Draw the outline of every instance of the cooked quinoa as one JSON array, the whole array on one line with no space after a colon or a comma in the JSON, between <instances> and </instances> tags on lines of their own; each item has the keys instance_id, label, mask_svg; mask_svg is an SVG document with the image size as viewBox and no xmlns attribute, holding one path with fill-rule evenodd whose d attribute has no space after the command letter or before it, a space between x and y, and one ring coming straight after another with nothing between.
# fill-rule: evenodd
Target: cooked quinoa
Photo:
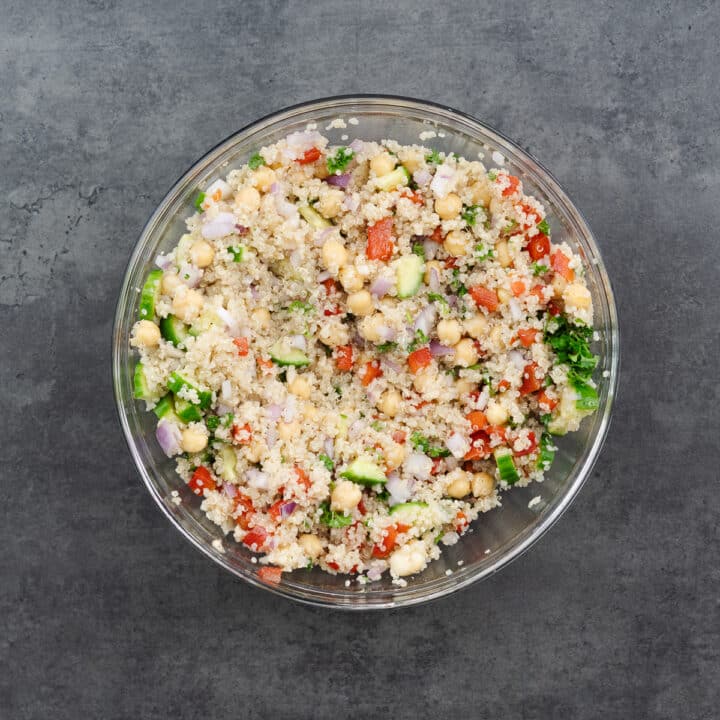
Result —
<instances>
[{"instance_id":1,"label":"cooked quinoa","mask_svg":"<svg viewBox=\"0 0 720 720\"><path fill-rule=\"evenodd\" d=\"M130 341L140 356L135 372L135 392L158 417L157 440L214 524L260 555L262 577L276 583L283 572L315 565L330 573L351 573L373 582L388 570L395 581L419 572L465 532L478 515L500 505L500 491L541 480L554 459L553 435L574 431L599 402L592 375L597 359L591 352L593 310L581 260L566 243L554 243L542 203L524 193L521 181L506 171L416 145L354 141L347 147L330 146L323 135L308 129L260 150L243 166L199 193L186 231L170 254L159 256L140 293L139 316Z\"/></svg>"}]
</instances>

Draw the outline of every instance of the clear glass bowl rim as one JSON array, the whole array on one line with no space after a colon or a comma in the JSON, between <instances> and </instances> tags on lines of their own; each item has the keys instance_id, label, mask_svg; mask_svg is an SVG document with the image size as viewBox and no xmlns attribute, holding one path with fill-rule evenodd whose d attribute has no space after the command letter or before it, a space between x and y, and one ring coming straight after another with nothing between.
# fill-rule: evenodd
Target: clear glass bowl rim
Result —
<instances>
[{"instance_id":1,"label":"clear glass bowl rim","mask_svg":"<svg viewBox=\"0 0 720 720\"><path fill-rule=\"evenodd\" d=\"M136 466L149 492L166 517L191 544L226 570L256 587L311 605L348 610L386 609L419 604L443 597L498 572L536 543L567 509L592 471L608 431L618 380L620 359L619 328L613 290L593 234L588 224L567 193L547 169L529 153L494 128L472 116L443 104L408 97L378 94L357 94L326 97L293 105L262 117L228 136L193 164L173 185L147 221L133 249L125 271L115 314L112 339L112 363L113 385L117 411L124 436ZM135 300L130 281L139 264L143 249L178 197L217 164L218 160L245 136L305 114L368 109L374 107L397 110L407 109L431 114L450 123L460 123L468 134L480 132L489 137L516 166L522 167L563 210L573 229L591 251L609 323L605 330L610 346L609 377L602 379L607 388L605 403L596 411L602 415L595 433L588 440L581 460L575 464L572 480L551 511L530 531L525 533L491 564L475 569L471 566L459 568L450 577L440 578L416 587L410 584L387 597L371 599L364 595L354 597L347 594L288 583L270 584L224 560L223 555L190 533L169 510L153 480L133 438L122 396L121 376L126 370L122 363L121 345L128 342L128 335L121 332L127 305Z\"/></svg>"}]
</instances>

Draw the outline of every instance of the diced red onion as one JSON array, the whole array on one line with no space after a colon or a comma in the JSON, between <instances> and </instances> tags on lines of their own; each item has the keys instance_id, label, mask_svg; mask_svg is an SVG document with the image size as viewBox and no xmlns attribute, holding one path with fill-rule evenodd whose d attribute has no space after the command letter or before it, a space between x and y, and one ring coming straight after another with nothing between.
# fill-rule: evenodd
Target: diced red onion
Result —
<instances>
[{"instance_id":1,"label":"diced red onion","mask_svg":"<svg viewBox=\"0 0 720 720\"><path fill-rule=\"evenodd\" d=\"M447 300L450 307L455 308L457 304L459 298L455 295L449 295L448 297L447 295Z\"/></svg>"},{"instance_id":2,"label":"diced red onion","mask_svg":"<svg viewBox=\"0 0 720 720\"><path fill-rule=\"evenodd\" d=\"M410 483L399 476L397 472L393 472L388 475L388 479L385 486L390 494L391 505L403 503L408 501L412 495L411 490Z\"/></svg>"},{"instance_id":3,"label":"diced red onion","mask_svg":"<svg viewBox=\"0 0 720 720\"><path fill-rule=\"evenodd\" d=\"M435 259L439 248L439 244L427 238L423 240L423 247L426 259L431 260ZM431 271L431 278L433 270L437 276L437 271L433 268Z\"/></svg>"},{"instance_id":4,"label":"diced red onion","mask_svg":"<svg viewBox=\"0 0 720 720\"><path fill-rule=\"evenodd\" d=\"M375 582L380 580L382 576L383 569L377 566L374 566L369 569L367 573L367 577L371 582Z\"/></svg>"},{"instance_id":5,"label":"diced red onion","mask_svg":"<svg viewBox=\"0 0 720 720\"><path fill-rule=\"evenodd\" d=\"M204 222L201 228L201 233L205 239L217 239L236 233L234 214L227 212L220 212L215 217Z\"/></svg>"},{"instance_id":6,"label":"diced red onion","mask_svg":"<svg viewBox=\"0 0 720 720\"><path fill-rule=\"evenodd\" d=\"M276 181L272 183L269 189L270 194L275 195L277 195L280 191L281 187L280 183Z\"/></svg>"},{"instance_id":7,"label":"diced red onion","mask_svg":"<svg viewBox=\"0 0 720 720\"><path fill-rule=\"evenodd\" d=\"M442 357L455 354L454 348L446 346L442 344L437 340L431 340L429 347L430 351L433 357Z\"/></svg>"},{"instance_id":8,"label":"diced red onion","mask_svg":"<svg viewBox=\"0 0 720 720\"><path fill-rule=\"evenodd\" d=\"M266 474L255 468L251 468L246 471L246 478L249 486L260 490L264 490L268 488L268 478Z\"/></svg>"},{"instance_id":9,"label":"diced red onion","mask_svg":"<svg viewBox=\"0 0 720 720\"><path fill-rule=\"evenodd\" d=\"M413 452L408 456L404 462L403 467L406 473L422 481L426 480L430 477L433 463L431 459L423 453Z\"/></svg>"},{"instance_id":10,"label":"diced red onion","mask_svg":"<svg viewBox=\"0 0 720 720\"><path fill-rule=\"evenodd\" d=\"M221 402L216 404L216 411L217 415L221 416L226 414L231 413L233 408L231 406Z\"/></svg>"},{"instance_id":11,"label":"diced red onion","mask_svg":"<svg viewBox=\"0 0 720 720\"><path fill-rule=\"evenodd\" d=\"M266 406L266 411L269 418L274 421L278 421L281 416L283 408L281 405L273 403Z\"/></svg>"},{"instance_id":12,"label":"diced red onion","mask_svg":"<svg viewBox=\"0 0 720 720\"><path fill-rule=\"evenodd\" d=\"M423 169L419 169L413 173L413 179L416 184L420 186L424 186L431 182L432 176L427 170Z\"/></svg>"},{"instance_id":13,"label":"diced red onion","mask_svg":"<svg viewBox=\"0 0 720 720\"><path fill-rule=\"evenodd\" d=\"M293 502L294 501L290 501L282 504L280 509L281 513L281 518L285 519L291 515L297 507L297 503Z\"/></svg>"},{"instance_id":14,"label":"diced red onion","mask_svg":"<svg viewBox=\"0 0 720 720\"><path fill-rule=\"evenodd\" d=\"M355 437L361 433L364 428L364 423L360 420L356 420L350 425L349 429L349 433L350 437Z\"/></svg>"},{"instance_id":15,"label":"diced red onion","mask_svg":"<svg viewBox=\"0 0 720 720\"><path fill-rule=\"evenodd\" d=\"M277 442L279 436L274 426L270 426L267 430L265 436L267 448L271 450Z\"/></svg>"},{"instance_id":16,"label":"diced red onion","mask_svg":"<svg viewBox=\"0 0 720 720\"><path fill-rule=\"evenodd\" d=\"M347 188L351 180L351 173L344 173L337 175L331 175L324 179L327 183L327 184L344 189Z\"/></svg>"},{"instance_id":17,"label":"diced red onion","mask_svg":"<svg viewBox=\"0 0 720 720\"><path fill-rule=\"evenodd\" d=\"M477 409L481 410L485 409L489 401L489 388L486 386L484 386L477 399L476 404Z\"/></svg>"},{"instance_id":18,"label":"diced red onion","mask_svg":"<svg viewBox=\"0 0 720 720\"><path fill-rule=\"evenodd\" d=\"M168 255L158 254L155 259L155 265L163 270L168 270L172 266L173 262L172 258Z\"/></svg>"},{"instance_id":19,"label":"diced red onion","mask_svg":"<svg viewBox=\"0 0 720 720\"><path fill-rule=\"evenodd\" d=\"M260 294L258 289L255 284L251 284L249 287L251 296L253 300L257 301L259 298Z\"/></svg>"},{"instance_id":20,"label":"diced red onion","mask_svg":"<svg viewBox=\"0 0 720 720\"><path fill-rule=\"evenodd\" d=\"M307 343L306 339L304 335L299 334L289 337L289 344L291 347L299 349L303 351L307 349Z\"/></svg>"},{"instance_id":21,"label":"diced red onion","mask_svg":"<svg viewBox=\"0 0 720 720\"><path fill-rule=\"evenodd\" d=\"M217 315L224 324L228 334L232 337L240 337L240 327L239 323L232 315L229 311L222 307L217 307L215 310Z\"/></svg>"},{"instance_id":22,"label":"diced red onion","mask_svg":"<svg viewBox=\"0 0 720 720\"><path fill-rule=\"evenodd\" d=\"M275 205L279 214L286 218L289 218L297 214L297 207L286 199L282 194L279 193L275 195Z\"/></svg>"},{"instance_id":23,"label":"diced red onion","mask_svg":"<svg viewBox=\"0 0 720 720\"><path fill-rule=\"evenodd\" d=\"M156 430L156 436L158 443L165 454L169 457L181 453L181 430L177 424L163 418L159 420Z\"/></svg>"},{"instance_id":24,"label":"diced red onion","mask_svg":"<svg viewBox=\"0 0 720 720\"><path fill-rule=\"evenodd\" d=\"M394 280L381 276L374 281L370 287L370 292L377 297L381 298L385 296L393 286Z\"/></svg>"},{"instance_id":25,"label":"diced red onion","mask_svg":"<svg viewBox=\"0 0 720 720\"><path fill-rule=\"evenodd\" d=\"M392 371L397 373L401 372L401 367L395 362L387 357L383 357L382 363L384 366Z\"/></svg>"},{"instance_id":26,"label":"diced red onion","mask_svg":"<svg viewBox=\"0 0 720 720\"><path fill-rule=\"evenodd\" d=\"M183 263L179 270L178 275L179 279L189 288L193 288L197 287L203 275L203 271L189 263Z\"/></svg>"},{"instance_id":27,"label":"diced red onion","mask_svg":"<svg viewBox=\"0 0 720 720\"><path fill-rule=\"evenodd\" d=\"M227 497L232 498L237 495L237 487L232 483L227 482L222 484L223 492Z\"/></svg>"},{"instance_id":28,"label":"diced red onion","mask_svg":"<svg viewBox=\"0 0 720 720\"><path fill-rule=\"evenodd\" d=\"M332 439L328 437L324 440L323 447L325 453L330 459L334 459L334 444Z\"/></svg>"},{"instance_id":29,"label":"diced red onion","mask_svg":"<svg viewBox=\"0 0 720 720\"><path fill-rule=\"evenodd\" d=\"M451 191L455 177L455 172L444 165L440 165L437 170L429 187L438 198L443 198Z\"/></svg>"},{"instance_id":30,"label":"diced red onion","mask_svg":"<svg viewBox=\"0 0 720 720\"><path fill-rule=\"evenodd\" d=\"M235 224L235 228L236 230L238 235L242 236L248 233L249 228L245 226L239 224Z\"/></svg>"},{"instance_id":31,"label":"diced red onion","mask_svg":"<svg viewBox=\"0 0 720 720\"><path fill-rule=\"evenodd\" d=\"M372 382L366 389L366 395L369 402L374 405L379 399L382 392L382 388L376 382Z\"/></svg>"},{"instance_id":32,"label":"diced red onion","mask_svg":"<svg viewBox=\"0 0 720 720\"><path fill-rule=\"evenodd\" d=\"M356 153L362 152L365 143L361 140L356 138L350 143L349 147Z\"/></svg>"},{"instance_id":33,"label":"diced red onion","mask_svg":"<svg viewBox=\"0 0 720 720\"><path fill-rule=\"evenodd\" d=\"M416 332L419 330L423 332L425 336L429 336L435 323L436 315L435 305L428 305L419 313L413 325L413 331Z\"/></svg>"},{"instance_id":34,"label":"diced red onion","mask_svg":"<svg viewBox=\"0 0 720 720\"><path fill-rule=\"evenodd\" d=\"M526 361L522 353L516 350L512 350L508 352L508 357L510 361L514 364L517 369L523 370L525 366Z\"/></svg>"},{"instance_id":35,"label":"diced red onion","mask_svg":"<svg viewBox=\"0 0 720 720\"><path fill-rule=\"evenodd\" d=\"M354 194L348 194L342 204L342 208L350 212L354 212L358 209L360 202L359 198Z\"/></svg>"},{"instance_id":36,"label":"diced red onion","mask_svg":"<svg viewBox=\"0 0 720 720\"><path fill-rule=\"evenodd\" d=\"M387 326L380 326L378 329L378 333L381 339L386 342L389 342L394 340L397 334L395 329L391 327Z\"/></svg>"},{"instance_id":37,"label":"diced red onion","mask_svg":"<svg viewBox=\"0 0 720 720\"><path fill-rule=\"evenodd\" d=\"M291 423L296 416L297 412L297 404L294 395L288 395L285 405L282 411L282 416L283 420L287 423Z\"/></svg>"},{"instance_id":38,"label":"diced red onion","mask_svg":"<svg viewBox=\"0 0 720 720\"><path fill-rule=\"evenodd\" d=\"M434 267L431 267L429 273L429 286L432 291L437 292L440 287L440 282L438 270Z\"/></svg>"},{"instance_id":39,"label":"diced red onion","mask_svg":"<svg viewBox=\"0 0 720 720\"><path fill-rule=\"evenodd\" d=\"M508 302L509 307L511 316L513 320L518 321L523 320L525 316L521 308L520 304L516 298L511 298Z\"/></svg>"},{"instance_id":40,"label":"diced red onion","mask_svg":"<svg viewBox=\"0 0 720 720\"><path fill-rule=\"evenodd\" d=\"M453 456L457 458L464 457L470 448L470 445L466 438L457 433L452 433L446 441L446 446Z\"/></svg>"}]
</instances>

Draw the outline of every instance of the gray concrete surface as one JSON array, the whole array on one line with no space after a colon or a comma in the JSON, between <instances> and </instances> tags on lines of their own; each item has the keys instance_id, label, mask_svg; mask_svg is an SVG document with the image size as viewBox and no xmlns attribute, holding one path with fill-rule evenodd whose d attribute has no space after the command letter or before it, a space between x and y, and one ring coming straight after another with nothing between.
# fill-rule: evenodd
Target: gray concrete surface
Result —
<instances>
[{"instance_id":1,"label":"gray concrete surface","mask_svg":"<svg viewBox=\"0 0 720 720\"><path fill-rule=\"evenodd\" d=\"M0 374L3 501L0 505L0 718L453 718L716 718L720 713L720 588L718 518L718 245L720 170L718 59L720 8L716 3L467 2L114 2L13 3L0 0ZM613 426L594 475L564 519L528 554L496 577L440 602L404 611L354 616L309 609L251 589L223 573L188 545L159 513L141 483L120 434L111 393L109 358L111 318L125 262L148 215L180 173L211 145L261 114L313 97L356 91L396 93L441 101L483 118L537 154L568 189L595 229L615 286L624 336L623 378Z\"/></svg>"}]
</instances>

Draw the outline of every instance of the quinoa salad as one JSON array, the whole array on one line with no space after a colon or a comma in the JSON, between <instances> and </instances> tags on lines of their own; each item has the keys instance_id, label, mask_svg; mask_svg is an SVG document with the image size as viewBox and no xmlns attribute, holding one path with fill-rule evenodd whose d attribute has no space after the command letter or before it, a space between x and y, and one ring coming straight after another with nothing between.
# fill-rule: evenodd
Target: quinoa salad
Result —
<instances>
[{"instance_id":1,"label":"quinoa salad","mask_svg":"<svg viewBox=\"0 0 720 720\"><path fill-rule=\"evenodd\" d=\"M138 293L138 318L129 340L139 356L134 372L134 393L157 417L156 439L188 489L173 493L177 502L196 502L220 531L257 554L260 578L276 584L284 572L316 566L331 574L346 574L365 584L388 574L401 585L458 540L478 516L500 505L502 491L540 481L554 460L554 436L572 432L599 406L593 374L598 358L591 352L593 309L581 259L566 242L554 243L543 205L508 171L421 145L356 140L336 147L312 127L258 150L245 165L199 191L185 231L171 252L159 256Z\"/></svg>"}]
</instances>

